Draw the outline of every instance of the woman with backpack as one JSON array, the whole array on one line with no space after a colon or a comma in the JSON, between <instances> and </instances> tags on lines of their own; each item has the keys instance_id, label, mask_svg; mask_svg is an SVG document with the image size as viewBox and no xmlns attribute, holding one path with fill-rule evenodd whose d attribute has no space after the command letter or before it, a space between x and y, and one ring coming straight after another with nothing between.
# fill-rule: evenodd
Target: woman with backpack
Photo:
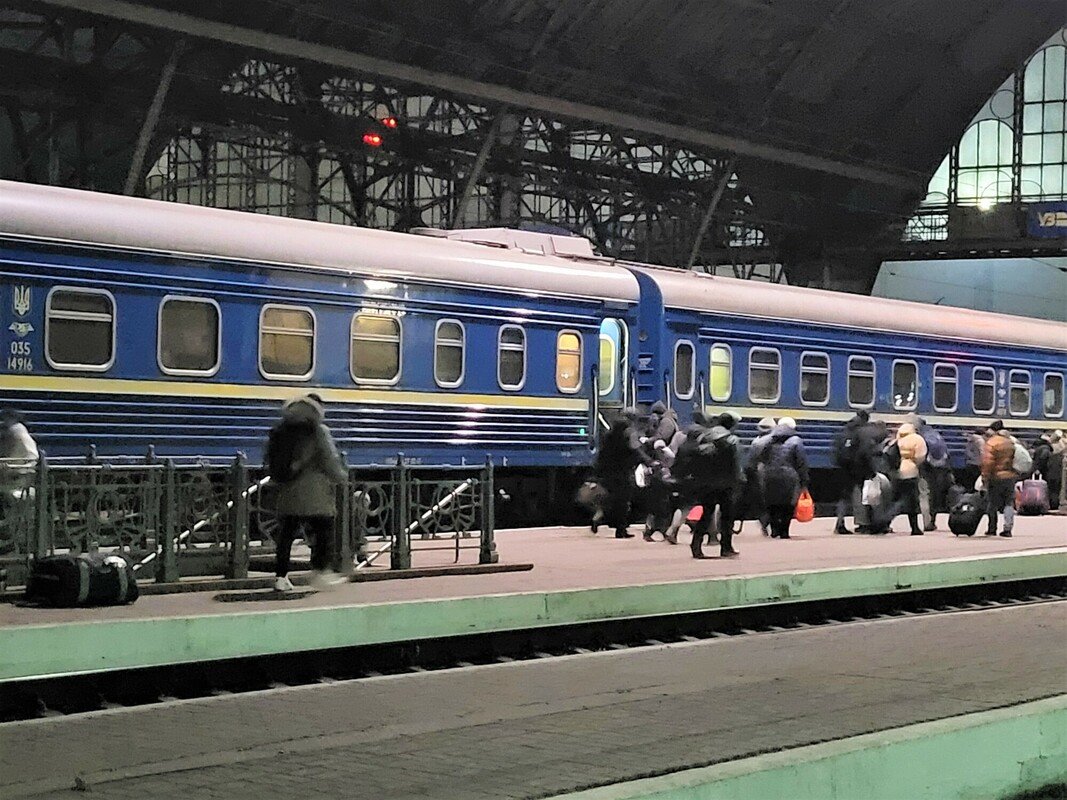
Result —
<instances>
[{"instance_id":1,"label":"woman with backpack","mask_svg":"<svg viewBox=\"0 0 1067 800\"><path fill-rule=\"evenodd\" d=\"M948 488L954 480L952 473L948 448L941 434L918 415L913 413L908 415L905 421L914 426L915 432L923 438L927 449L926 459L919 465L918 491L920 509L923 522L923 530L928 532L937 530L937 513L944 506Z\"/></svg>"},{"instance_id":2,"label":"woman with backpack","mask_svg":"<svg viewBox=\"0 0 1067 800\"><path fill-rule=\"evenodd\" d=\"M311 394L285 402L282 411L282 419L270 432L266 455L266 463L271 480L277 487L276 510L280 521L277 545L275 591L290 592L294 587L288 577L291 548L294 540L302 535L311 544L312 585L324 586L339 582L338 576L329 569L332 557L336 511L336 486L347 480L347 473L330 433L324 423L324 410L321 399L316 395Z\"/></svg>"},{"instance_id":3,"label":"woman with backpack","mask_svg":"<svg viewBox=\"0 0 1067 800\"><path fill-rule=\"evenodd\" d=\"M809 486L809 469L804 445L796 430L796 423L792 418L782 417L769 436L758 450L754 446L750 456L750 463L761 469L766 507L770 518L771 538L790 539L789 530L800 493Z\"/></svg>"}]
</instances>

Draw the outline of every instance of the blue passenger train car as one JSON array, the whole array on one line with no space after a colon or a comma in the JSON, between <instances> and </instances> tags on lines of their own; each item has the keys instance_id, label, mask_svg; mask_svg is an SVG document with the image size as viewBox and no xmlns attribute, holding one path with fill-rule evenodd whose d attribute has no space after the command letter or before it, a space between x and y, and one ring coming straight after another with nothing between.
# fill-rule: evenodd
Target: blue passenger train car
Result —
<instances>
[{"instance_id":1,"label":"blue passenger train car","mask_svg":"<svg viewBox=\"0 0 1067 800\"><path fill-rule=\"evenodd\" d=\"M656 331L644 340L654 345L639 356L641 367L657 376L640 382L639 402L667 397L684 415L695 406L710 411L733 408L743 413L742 434L750 439L761 416L794 416L816 467L830 467L830 445L834 432L860 408L876 417L896 424L915 412L944 433L956 466L963 466L964 433L987 426L994 417L1003 418L1008 428L1027 441L1045 431L1064 426L1064 378L1067 373L1067 327L1059 323L931 305L698 275L682 271L636 266L642 289L640 320Z\"/></svg>"},{"instance_id":2,"label":"blue passenger train car","mask_svg":"<svg viewBox=\"0 0 1067 800\"><path fill-rule=\"evenodd\" d=\"M548 484L592 461L599 431L617 408L665 400L687 421L694 410L739 409L746 439L761 416L794 416L818 467L828 466L831 433L858 408L895 422L913 410L944 431L959 464L964 433L998 416L1024 437L1063 426L1067 328L1056 323L956 309L706 276L597 257L583 239L500 229L399 234L0 181L0 320L5 356L0 362L0 400L26 414L31 429L51 458L83 455L92 444L101 459L155 452L180 458L228 459L241 450L256 462L282 399L313 390L327 402L329 423L351 464L382 464L403 457L422 464L475 464L486 458Z\"/></svg>"},{"instance_id":3,"label":"blue passenger train car","mask_svg":"<svg viewBox=\"0 0 1067 800\"><path fill-rule=\"evenodd\" d=\"M636 282L627 271L509 248L329 225L4 182L0 186L0 266L5 358L0 375L4 403L26 414L30 428L51 457L83 455L92 444L100 458L144 454L151 445L162 456L230 459L240 450L256 461L283 399L314 390L326 400L329 423L351 464L392 464L400 453L412 464L481 464L489 454L498 465L558 467L587 465L596 440L601 322L626 316L637 304Z\"/></svg>"}]
</instances>

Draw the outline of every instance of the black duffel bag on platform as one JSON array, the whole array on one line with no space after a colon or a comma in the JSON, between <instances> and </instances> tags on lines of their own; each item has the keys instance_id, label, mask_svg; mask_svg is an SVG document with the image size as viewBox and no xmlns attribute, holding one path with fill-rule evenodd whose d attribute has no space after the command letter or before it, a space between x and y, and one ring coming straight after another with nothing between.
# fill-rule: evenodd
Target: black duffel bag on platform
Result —
<instances>
[{"instance_id":1,"label":"black duffel bag on platform","mask_svg":"<svg viewBox=\"0 0 1067 800\"><path fill-rule=\"evenodd\" d=\"M79 555L59 555L40 558L34 562L27 585L25 597L26 601L46 606L65 607L120 605L132 603L138 598L139 592L132 567L123 556L115 554L88 553Z\"/></svg>"}]
</instances>

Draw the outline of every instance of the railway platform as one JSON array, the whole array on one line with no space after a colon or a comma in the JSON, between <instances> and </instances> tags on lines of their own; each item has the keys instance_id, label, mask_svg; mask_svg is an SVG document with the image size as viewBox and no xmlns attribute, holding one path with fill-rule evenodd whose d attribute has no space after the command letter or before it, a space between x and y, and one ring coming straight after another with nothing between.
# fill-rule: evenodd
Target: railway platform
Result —
<instances>
[{"instance_id":1,"label":"railway platform","mask_svg":"<svg viewBox=\"0 0 1067 800\"><path fill-rule=\"evenodd\" d=\"M497 540L502 563L533 564L532 570L352 583L285 602L219 602L217 591L142 597L134 606L97 609L51 610L0 604L0 634L6 643L0 665L0 682L5 682L343 648L525 630L778 604L838 599L1067 576L1067 525L1062 517L1020 518L1014 539L995 537L956 538L944 530L917 537L898 534L881 537L833 535L831 519L821 519L796 528L795 538L787 541L765 539L751 523L736 541L742 558L693 560L685 547L591 534L587 529L563 528L500 532Z\"/></svg>"}]
</instances>

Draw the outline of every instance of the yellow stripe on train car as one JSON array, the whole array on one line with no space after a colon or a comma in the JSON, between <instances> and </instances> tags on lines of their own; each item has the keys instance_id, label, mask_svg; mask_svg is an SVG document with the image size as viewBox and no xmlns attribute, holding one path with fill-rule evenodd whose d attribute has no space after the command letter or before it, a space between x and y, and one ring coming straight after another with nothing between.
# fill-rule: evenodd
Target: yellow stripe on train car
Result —
<instances>
[{"instance_id":1,"label":"yellow stripe on train car","mask_svg":"<svg viewBox=\"0 0 1067 800\"><path fill-rule=\"evenodd\" d=\"M509 408L566 411L589 411L588 399L442 392L422 392L357 388L345 389L308 386L240 384L181 381L165 381L29 375L1 375L0 390L117 395L223 398L250 400L282 401L313 391L327 402L348 403L375 403L385 405L432 405L469 408Z\"/></svg>"},{"instance_id":2,"label":"yellow stripe on train car","mask_svg":"<svg viewBox=\"0 0 1067 800\"><path fill-rule=\"evenodd\" d=\"M949 426L975 428L987 426L995 419L1000 418L1007 429L1058 429L1067 427L1067 420L1056 418L1034 419L1010 415L962 416L923 413L918 411L884 412L867 409L872 419L892 424L902 423L910 413L916 413L931 426ZM745 418L760 419L767 416L777 419L781 417L792 417L799 423L805 420L820 421L845 422L856 414L857 410L840 411L810 408L781 408L773 406L706 405L706 413L713 414L729 410L737 411Z\"/></svg>"}]
</instances>

